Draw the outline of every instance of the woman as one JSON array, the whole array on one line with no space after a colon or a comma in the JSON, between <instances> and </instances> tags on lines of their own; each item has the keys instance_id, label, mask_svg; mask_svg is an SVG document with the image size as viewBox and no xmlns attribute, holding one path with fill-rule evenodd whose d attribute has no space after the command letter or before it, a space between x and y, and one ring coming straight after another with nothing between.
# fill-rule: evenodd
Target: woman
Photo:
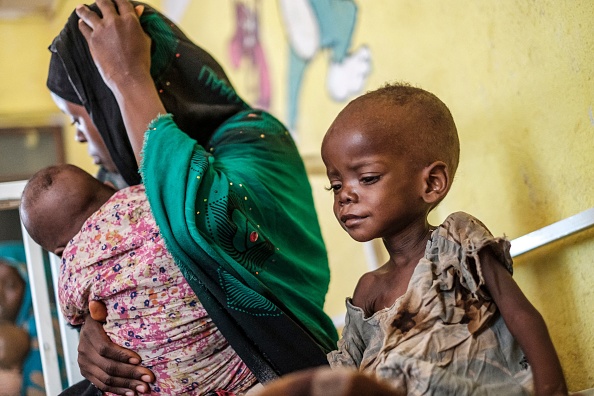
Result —
<instances>
[{"instance_id":1,"label":"woman","mask_svg":"<svg viewBox=\"0 0 594 396\"><path fill-rule=\"evenodd\" d=\"M168 247L189 282L220 331L261 382L307 367L326 364L325 353L335 347L336 331L322 309L329 279L327 259L303 163L286 128L269 114L253 110L234 91L222 69L210 55L189 41L177 27L156 11L145 5L139 22L132 4L127 1L100 0L90 8L79 6L50 48L53 53L48 86L53 93L68 102L83 107L99 131L115 165L128 184L144 183L152 210ZM120 393L144 385L139 379L148 372L119 365L114 374L95 368L80 369L100 390ZM116 348L105 354L122 362L135 362L134 355ZM98 357L90 352L88 358Z\"/></svg>"},{"instance_id":2,"label":"woman","mask_svg":"<svg viewBox=\"0 0 594 396\"><path fill-rule=\"evenodd\" d=\"M30 345L29 352L24 362L22 370L22 378L21 395L40 396L45 394L43 375L39 347L37 341L37 333L33 311L32 301L25 262L25 252L21 243L3 242L0 246L0 321L7 321L15 324L29 333Z\"/></svg>"}]
</instances>

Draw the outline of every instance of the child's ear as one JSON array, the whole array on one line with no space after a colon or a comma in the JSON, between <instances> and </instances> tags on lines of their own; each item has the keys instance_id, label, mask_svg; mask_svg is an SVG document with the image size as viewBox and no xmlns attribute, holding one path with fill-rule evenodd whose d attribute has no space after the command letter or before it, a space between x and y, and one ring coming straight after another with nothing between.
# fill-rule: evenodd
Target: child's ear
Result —
<instances>
[{"instance_id":1,"label":"child's ear","mask_svg":"<svg viewBox=\"0 0 594 396\"><path fill-rule=\"evenodd\" d=\"M424 190L422 197L426 203L435 204L441 201L448 192L450 184L450 179L448 167L443 161L435 161L424 168L423 172Z\"/></svg>"}]
</instances>

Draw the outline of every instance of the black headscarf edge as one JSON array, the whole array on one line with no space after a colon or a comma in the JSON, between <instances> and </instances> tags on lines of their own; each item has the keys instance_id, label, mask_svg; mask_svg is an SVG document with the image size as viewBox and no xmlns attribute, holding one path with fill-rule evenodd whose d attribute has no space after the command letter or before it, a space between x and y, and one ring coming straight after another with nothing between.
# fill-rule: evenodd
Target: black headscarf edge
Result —
<instances>
[{"instance_id":1,"label":"black headscarf edge","mask_svg":"<svg viewBox=\"0 0 594 396\"><path fill-rule=\"evenodd\" d=\"M175 38L175 42L166 43L167 60L161 59L162 67L153 77L167 111L173 114L180 129L205 146L213 132L225 119L248 106L234 91L222 67L208 52L196 45L169 19L150 6L140 2L131 2L146 7L141 20L155 14L160 17L160 28L166 25ZM48 89L62 98L85 107L103 138L117 169L129 185L139 184L141 181L133 151L129 142L117 102L111 91L103 81L93 61L86 41L78 29L78 15L73 11L61 32L53 41L49 48L52 53L47 82ZM205 66L221 84L214 85L227 87L224 93L196 77ZM93 11L99 11L95 3L89 6Z\"/></svg>"}]
</instances>

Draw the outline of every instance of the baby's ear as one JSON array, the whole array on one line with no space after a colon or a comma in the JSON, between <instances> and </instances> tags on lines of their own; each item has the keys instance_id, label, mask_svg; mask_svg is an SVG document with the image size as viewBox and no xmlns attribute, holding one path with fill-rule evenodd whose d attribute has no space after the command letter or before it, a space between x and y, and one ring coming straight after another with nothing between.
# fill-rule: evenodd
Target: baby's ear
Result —
<instances>
[{"instance_id":1,"label":"baby's ear","mask_svg":"<svg viewBox=\"0 0 594 396\"><path fill-rule=\"evenodd\" d=\"M433 204L439 203L445 196L449 190L450 183L450 179L448 167L443 161L435 161L423 169L424 192L422 197L426 203Z\"/></svg>"}]
</instances>

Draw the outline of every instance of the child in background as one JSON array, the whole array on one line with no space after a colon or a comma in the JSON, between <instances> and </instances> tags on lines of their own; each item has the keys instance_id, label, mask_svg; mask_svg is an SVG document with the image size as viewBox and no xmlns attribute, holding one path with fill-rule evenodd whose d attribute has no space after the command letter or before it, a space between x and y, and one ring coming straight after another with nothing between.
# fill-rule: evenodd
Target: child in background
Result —
<instances>
[{"instance_id":1,"label":"child in background","mask_svg":"<svg viewBox=\"0 0 594 396\"><path fill-rule=\"evenodd\" d=\"M28 343L27 348L28 352L20 370L22 383L19 387L20 392L13 395L46 396L41 359L38 342L36 324L34 317L32 300L25 260L25 253L22 242L2 241L0 245L0 322L7 322L20 328L27 334ZM0 393L3 387L0 386ZM0 385L5 382L0 381Z\"/></svg>"},{"instance_id":2,"label":"child in background","mask_svg":"<svg viewBox=\"0 0 594 396\"><path fill-rule=\"evenodd\" d=\"M356 241L363 242L382 237L390 258L383 266L362 276L355 289L352 299L347 299L346 325L337 350L327 355L332 368L349 367L377 376L410 395L431 394L568 394L563 373L543 318L530 303L512 278L512 261L509 251L510 243L504 238L495 238L479 220L463 212L453 213L438 227L428 224L428 214L448 193L459 162L459 144L456 126L446 105L432 93L404 84L393 84L366 94L352 101L337 117L325 135L322 145L322 154L334 199L333 211L342 228Z\"/></svg>"},{"instance_id":3,"label":"child in background","mask_svg":"<svg viewBox=\"0 0 594 396\"><path fill-rule=\"evenodd\" d=\"M0 322L7 321L13 323L22 322L24 316L27 316L28 312L21 312L22 307L26 298L29 297L26 283L19 270L19 266L23 266L23 273L25 264L7 257L0 257Z\"/></svg>"},{"instance_id":4,"label":"child in background","mask_svg":"<svg viewBox=\"0 0 594 396\"><path fill-rule=\"evenodd\" d=\"M29 334L23 329L8 321L4 321L0 323L0 396L13 396L21 394L23 382L23 374L22 369L29 350Z\"/></svg>"},{"instance_id":5,"label":"child in background","mask_svg":"<svg viewBox=\"0 0 594 396\"><path fill-rule=\"evenodd\" d=\"M61 165L42 169L31 178L24 189L21 202L21 218L31 237L44 248L62 258L59 279L59 299L62 312L72 325L81 325L89 309L89 301L102 300L108 308L104 328L113 342L135 351L141 356L143 365L155 372L156 382L151 385L151 394L173 395L177 394L202 395L219 389L239 393L251 388L257 381L214 324L181 273L165 246L150 210L143 184L116 191L74 165Z\"/></svg>"}]
</instances>

